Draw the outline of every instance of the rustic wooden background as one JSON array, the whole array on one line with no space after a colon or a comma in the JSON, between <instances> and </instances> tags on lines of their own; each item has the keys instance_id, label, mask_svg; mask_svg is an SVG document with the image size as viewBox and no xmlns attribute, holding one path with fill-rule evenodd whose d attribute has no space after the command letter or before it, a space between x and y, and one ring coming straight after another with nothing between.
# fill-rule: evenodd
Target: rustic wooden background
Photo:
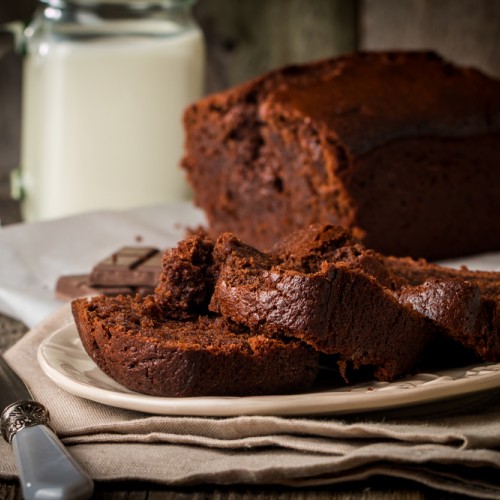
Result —
<instances>
[{"instance_id":1,"label":"rustic wooden background","mask_svg":"<svg viewBox=\"0 0 500 500\"><path fill-rule=\"evenodd\" d=\"M200 0L193 11L205 34L207 45L207 68L206 91L212 92L243 81L265 71L284 64L300 62L337 55L359 49L434 49L455 62L478 67L490 74L500 77L500 0ZM9 37L0 34L0 221L2 225L21 220L17 203L9 199L8 174L19 162L19 143L21 92L21 58L12 52ZM0 1L0 24L17 19L29 20L34 10L37 0Z\"/></svg>"}]
</instances>

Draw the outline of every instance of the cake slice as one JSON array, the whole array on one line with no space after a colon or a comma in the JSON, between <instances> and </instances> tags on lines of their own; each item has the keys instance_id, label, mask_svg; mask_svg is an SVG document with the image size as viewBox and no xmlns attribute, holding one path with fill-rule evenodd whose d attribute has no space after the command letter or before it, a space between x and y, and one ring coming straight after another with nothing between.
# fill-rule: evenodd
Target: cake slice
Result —
<instances>
[{"instance_id":1,"label":"cake slice","mask_svg":"<svg viewBox=\"0 0 500 500\"><path fill-rule=\"evenodd\" d=\"M151 297L129 296L108 297L101 296L90 299L78 299L72 302L72 310L76 325L85 350L101 370L128 389L155 396L175 397L220 396L238 396L300 392L309 389L316 377L318 370L318 353L301 342L293 339L270 337L264 333L250 332L246 329L220 317L200 316L187 320L172 319L165 315Z\"/></svg>"},{"instance_id":2,"label":"cake slice","mask_svg":"<svg viewBox=\"0 0 500 500\"><path fill-rule=\"evenodd\" d=\"M385 257L384 261L389 269L401 280L406 281L410 286L402 289L399 295L401 301L411 304L441 327L447 335L472 350L482 359L488 361L500 361L500 272L472 271L466 268L454 269L429 263L422 259L416 260L408 258Z\"/></svg>"}]
</instances>

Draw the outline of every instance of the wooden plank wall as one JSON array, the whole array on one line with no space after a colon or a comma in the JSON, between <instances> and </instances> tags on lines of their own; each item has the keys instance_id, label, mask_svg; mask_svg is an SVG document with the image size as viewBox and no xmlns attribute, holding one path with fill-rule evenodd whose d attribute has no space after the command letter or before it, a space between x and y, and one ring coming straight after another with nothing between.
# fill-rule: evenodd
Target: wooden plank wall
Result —
<instances>
[{"instance_id":1,"label":"wooden plank wall","mask_svg":"<svg viewBox=\"0 0 500 500\"><path fill-rule=\"evenodd\" d=\"M396 49L428 49L437 51L454 62L478 67L493 75L500 76L500 0L237 0L201 0L195 8L195 14L205 33L207 44L208 71L207 78L207 91L220 90L284 64L300 62L339 55L356 49L371 50Z\"/></svg>"},{"instance_id":2,"label":"wooden plank wall","mask_svg":"<svg viewBox=\"0 0 500 500\"><path fill-rule=\"evenodd\" d=\"M368 50L387 49L434 49L455 62L478 67L491 74L500 77L500 0L199 0L194 13L205 34L207 45L207 67L206 90L212 92L226 88L279 66L343 54L359 48ZM0 36L0 221L4 224L20 219L16 204L8 200L7 174L19 161L21 61L19 57L7 52L7 38ZM13 2L0 0L0 24L18 18L28 19L35 7L35 0L17 0Z\"/></svg>"},{"instance_id":3,"label":"wooden plank wall","mask_svg":"<svg viewBox=\"0 0 500 500\"><path fill-rule=\"evenodd\" d=\"M362 0L360 9L359 30L360 37L359 42L360 48L373 50L393 48L408 49L432 49L438 51L447 58L461 64L477 67L494 76L500 77L500 1L496 0Z\"/></svg>"},{"instance_id":4,"label":"wooden plank wall","mask_svg":"<svg viewBox=\"0 0 500 500\"><path fill-rule=\"evenodd\" d=\"M201 0L195 8L195 15L204 31L207 43L207 83L206 87L208 92L223 89L285 64L303 62L321 58L334 56L355 50L357 43L357 1L347 0Z\"/></svg>"}]
</instances>

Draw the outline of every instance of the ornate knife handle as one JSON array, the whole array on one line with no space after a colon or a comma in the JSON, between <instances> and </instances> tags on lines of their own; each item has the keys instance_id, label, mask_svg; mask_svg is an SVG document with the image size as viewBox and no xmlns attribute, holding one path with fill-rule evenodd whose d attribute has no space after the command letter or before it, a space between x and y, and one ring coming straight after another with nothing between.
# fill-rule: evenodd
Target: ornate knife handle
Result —
<instances>
[{"instance_id":1,"label":"ornate knife handle","mask_svg":"<svg viewBox=\"0 0 500 500\"><path fill-rule=\"evenodd\" d=\"M85 500L91 497L93 492L93 481L68 452L52 430L48 427L49 415L45 407L36 401L22 400L8 406L3 412L0 419L1 435L12 445L19 474L24 500Z\"/></svg>"},{"instance_id":2,"label":"ornate knife handle","mask_svg":"<svg viewBox=\"0 0 500 500\"><path fill-rule=\"evenodd\" d=\"M12 439L17 432L25 428L40 425L47 425L50 419L48 410L42 404L35 401L23 400L12 404L5 409L1 416L0 427L2 436L8 443L12 443Z\"/></svg>"}]
</instances>

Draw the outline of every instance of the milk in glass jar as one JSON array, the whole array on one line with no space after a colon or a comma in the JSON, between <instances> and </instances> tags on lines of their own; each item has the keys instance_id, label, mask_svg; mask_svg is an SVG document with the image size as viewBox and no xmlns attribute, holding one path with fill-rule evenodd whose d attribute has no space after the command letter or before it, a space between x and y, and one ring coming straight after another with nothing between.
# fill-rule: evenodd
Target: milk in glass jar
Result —
<instances>
[{"instance_id":1,"label":"milk in glass jar","mask_svg":"<svg viewBox=\"0 0 500 500\"><path fill-rule=\"evenodd\" d=\"M23 90L22 138L20 178L23 216L28 221L53 218L93 210L131 208L187 198L188 190L180 163L183 146L182 112L187 105L201 96L203 83L204 49L202 33L191 16L192 0L43 0L35 18L25 31L26 49Z\"/></svg>"}]
</instances>

